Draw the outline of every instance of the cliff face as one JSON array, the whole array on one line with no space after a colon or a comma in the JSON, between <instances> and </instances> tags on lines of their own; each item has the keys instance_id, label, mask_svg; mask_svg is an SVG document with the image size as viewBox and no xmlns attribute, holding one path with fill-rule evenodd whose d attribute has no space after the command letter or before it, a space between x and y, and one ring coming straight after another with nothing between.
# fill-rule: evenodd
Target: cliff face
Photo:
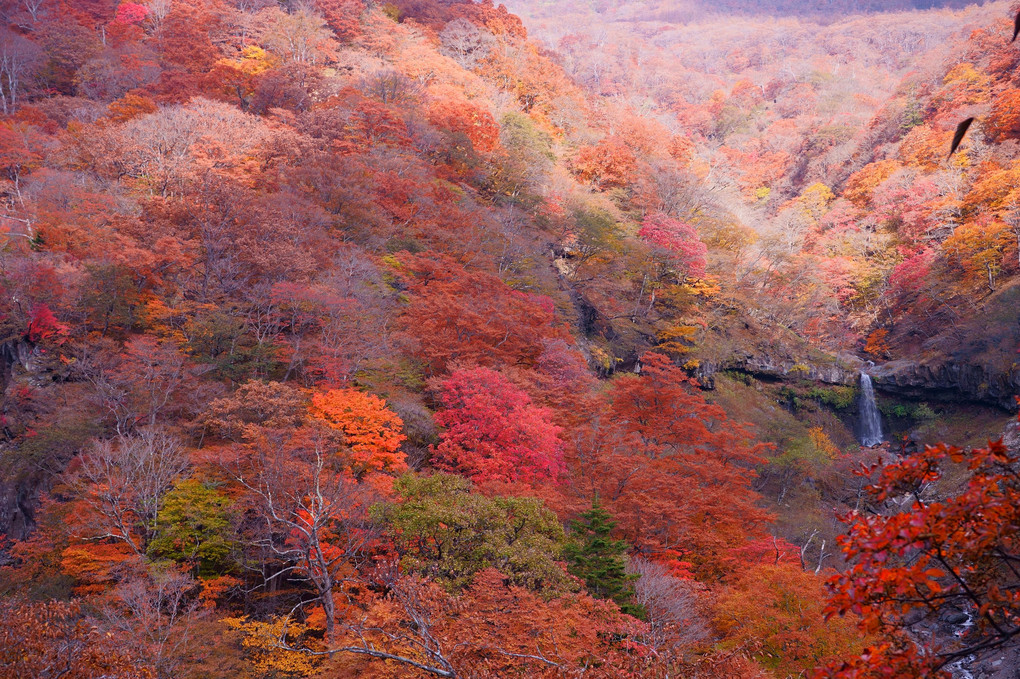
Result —
<instances>
[{"instance_id":1,"label":"cliff face","mask_svg":"<svg viewBox=\"0 0 1020 679\"><path fill-rule=\"evenodd\" d=\"M708 388L713 388L714 376L717 372L731 370L747 373L758 378L777 380L805 380L834 385L856 385L859 380L859 374L864 362L855 357L842 357L826 361L811 361L774 353L757 352L736 355L718 362L702 361L695 376Z\"/></svg>"},{"instance_id":2,"label":"cliff face","mask_svg":"<svg viewBox=\"0 0 1020 679\"><path fill-rule=\"evenodd\" d=\"M719 371L733 370L750 374L760 379L784 381L805 380L827 384L858 385L862 369L871 375L875 388L886 395L912 401L953 402L985 404L1013 412L1017 411L1016 399L1020 394L1020 365L1004 365L996 360L942 358L925 362L902 359L875 365L853 355L829 355L811 348L786 342L765 343L759 339L745 349L731 349L728 355L700 356L696 375L705 387L714 388L714 375Z\"/></svg>"},{"instance_id":3,"label":"cliff face","mask_svg":"<svg viewBox=\"0 0 1020 679\"><path fill-rule=\"evenodd\" d=\"M952 362L925 364L907 360L896 360L868 369L876 388L884 392L905 398L944 401L969 401L994 405L1010 411L1017 411L1016 397L1020 394L1020 370L1013 366L1006 370L987 365Z\"/></svg>"},{"instance_id":4,"label":"cliff face","mask_svg":"<svg viewBox=\"0 0 1020 679\"><path fill-rule=\"evenodd\" d=\"M999 366L985 363L947 360L925 363L903 359L872 365L853 355L830 356L815 352L807 358L788 347L777 345L771 346L758 345L747 351L734 353L724 358L701 360L696 376L706 388L714 388L714 375L721 371L734 370L768 380L806 380L823 384L857 386L860 373L864 369L871 375L875 388L880 392L908 400L946 402L970 402L994 406L1012 412L1018 409L1016 397L1020 395L1020 366Z\"/></svg>"},{"instance_id":5,"label":"cliff face","mask_svg":"<svg viewBox=\"0 0 1020 679\"><path fill-rule=\"evenodd\" d=\"M9 414L4 411L0 429L0 534L17 539L24 539L29 535L34 524L33 509L38 505L39 493L52 480L38 469L33 469L17 456L17 445L5 419ZM14 381L33 386L44 384L51 379L47 357L33 343L17 338L0 343L0 394L6 393L8 386Z\"/></svg>"}]
</instances>

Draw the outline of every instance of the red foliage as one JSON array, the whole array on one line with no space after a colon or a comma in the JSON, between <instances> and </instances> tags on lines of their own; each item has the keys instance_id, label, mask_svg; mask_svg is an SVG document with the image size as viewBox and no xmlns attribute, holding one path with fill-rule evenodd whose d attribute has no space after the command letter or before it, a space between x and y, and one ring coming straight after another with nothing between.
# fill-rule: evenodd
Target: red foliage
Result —
<instances>
[{"instance_id":1,"label":"red foliage","mask_svg":"<svg viewBox=\"0 0 1020 679\"><path fill-rule=\"evenodd\" d=\"M767 536L752 541L733 549L732 556L745 563L757 564L801 566L799 555L799 547L781 538Z\"/></svg>"},{"instance_id":2,"label":"red foliage","mask_svg":"<svg viewBox=\"0 0 1020 679\"><path fill-rule=\"evenodd\" d=\"M318 558L304 560L296 570L299 574L319 578L326 576L327 565L338 563L347 553L335 543L342 541L342 537L338 534L337 525L341 522L330 519L323 521L321 516L316 515L316 503L306 497L301 506L295 510L293 520L295 527L291 529L285 544L288 548L301 552L315 552ZM317 540L313 543L308 539L308 535L315 535Z\"/></svg>"},{"instance_id":3,"label":"red foliage","mask_svg":"<svg viewBox=\"0 0 1020 679\"><path fill-rule=\"evenodd\" d=\"M705 275L707 246L700 240L697 230L693 225L674 219L662 214L654 214L646 217L638 234L644 240L661 250L666 256L670 265L679 271L681 279L688 277L700 277Z\"/></svg>"},{"instance_id":4,"label":"red foliage","mask_svg":"<svg viewBox=\"0 0 1020 679\"><path fill-rule=\"evenodd\" d=\"M215 35L219 17L214 13L187 3L176 2L164 20L160 46L165 68L155 89L157 95L153 98L161 103L187 101L197 92L202 92L207 82L204 76L211 71L221 54L209 36Z\"/></svg>"},{"instance_id":5,"label":"red foliage","mask_svg":"<svg viewBox=\"0 0 1020 679\"><path fill-rule=\"evenodd\" d=\"M619 377L607 392L590 428L576 435L572 464L578 485L599 493L627 540L646 553L654 554L672 550L690 563L698 578L715 577L736 563L734 550L748 546L751 541L764 537L763 529L770 516L759 507L750 483L766 446L754 443L746 427L730 421L720 407L706 403L694 381L662 355L652 353L643 356L641 375Z\"/></svg>"},{"instance_id":6,"label":"red foliage","mask_svg":"<svg viewBox=\"0 0 1020 679\"><path fill-rule=\"evenodd\" d=\"M445 428L439 445L433 448L433 462L438 468L467 476L476 482L497 481L532 483L555 478L563 471L563 448L558 436L561 429L551 422L551 410L533 405L529 396L500 373L487 368L475 367L455 371L442 383L439 398L444 408L435 415L436 423Z\"/></svg>"},{"instance_id":7,"label":"red foliage","mask_svg":"<svg viewBox=\"0 0 1020 679\"><path fill-rule=\"evenodd\" d=\"M557 323L551 307L535 303L534 298L508 288L499 278L487 273L467 270L448 257L429 259L408 256L403 260L414 277L410 282L411 302L403 318L404 330L414 355L421 360L432 375L441 374L455 361L493 367L502 365L531 367L537 364L544 350L543 339L567 338L567 333Z\"/></svg>"},{"instance_id":8,"label":"red foliage","mask_svg":"<svg viewBox=\"0 0 1020 679\"><path fill-rule=\"evenodd\" d=\"M341 41L350 41L362 34L361 15L365 10L365 0L315 0L315 5L327 23Z\"/></svg>"},{"instance_id":9,"label":"red foliage","mask_svg":"<svg viewBox=\"0 0 1020 679\"><path fill-rule=\"evenodd\" d=\"M497 35L504 35L508 38L524 39L527 34L521 19L510 13L503 4L495 5L492 0L484 0L477 2L470 0L454 0L450 2L434 2L430 0L397 0L393 3L400 11L400 16L413 19L438 31L447 23L459 18L464 18L480 26L484 26Z\"/></svg>"},{"instance_id":10,"label":"red foliage","mask_svg":"<svg viewBox=\"0 0 1020 679\"><path fill-rule=\"evenodd\" d=\"M146 6L131 2L122 2L117 8L117 12L113 22L124 25L132 25L141 23L149 15L149 10Z\"/></svg>"},{"instance_id":11,"label":"red foliage","mask_svg":"<svg viewBox=\"0 0 1020 679\"><path fill-rule=\"evenodd\" d=\"M906 510L885 516L851 513L844 518L850 532L839 540L851 568L830 580L832 594L827 615L858 614L861 628L884 640L856 659L832 665L818 676L845 679L942 676L951 661L1002 646L1014 636L1020 624L1020 583L1013 565L1020 557L1020 542L1016 529L1020 519L1020 477L1016 470L1018 458L999 441L969 452L942 444L903 458L883 468L879 480L868 489L877 502L905 496L914 500ZM964 611L971 616L974 624L952 641L920 645L907 631L925 619L934 621L946 610ZM940 480L949 465L965 465L971 476L959 494L942 500L926 499L924 490Z\"/></svg>"},{"instance_id":12,"label":"red foliage","mask_svg":"<svg viewBox=\"0 0 1020 679\"><path fill-rule=\"evenodd\" d=\"M889 277L889 287L894 299L903 304L914 302L925 302L917 298L922 294L935 259L935 253L930 249L923 249L909 257L895 267Z\"/></svg>"},{"instance_id":13,"label":"red foliage","mask_svg":"<svg viewBox=\"0 0 1020 679\"><path fill-rule=\"evenodd\" d=\"M42 149L45 139L35 127L22 124L15 125L7 124L0 124L0 169L9 179L17 184L22 175L38 167L42 162L43 158Z\"/></svg>"},{"instance_id":14,"label":"red foliage","mask_svg":"<svg viewBox=\"0 0 1020 679\"><path fill-rule=\"evenodd\" d=\"M26 333L28 340L32 342L37 342L54 339L68 331L67 326L59 322L48 306L44 303L40 303L33 308Z\"/></svg>"},{"instance_id":15,"label":"red foliage","mask_svg":"<svg viewBox=\"0 0 1020 679\"><path fill-rule=\"evenodd\" d=\"M116 15L117 7L114 0L79 0L69 1L65 0L64 6L71 17L84 26L95 28L109 23Z\"/></svg>"},{"instance_id":16,"label":"red foliage","mask_svg":"<svg viewBox=\"0 0 1020 679\"><path fill-rule=\"evenodd\" d=\"M280 358L287 361L293 368L302 367L306 375L321 383L329 385L343 383L350 375L352 367L340 351L330 351L341 347L330 347L325 340L325 329L331 327L331 321L341 321L354 309L355 301L339 296L334 290L321 286L314 286L286 282L273 285L269 297L276 306L281 330L287 331L281 336Z\"/></svg>"},{"instance_id":17,"label":"red foliage","mask_svg":"<svg viewBox=\"0 0 1020 679\"><path fill-rule=\"evenodd\" d=\"M931 240L931 234L938 225L938 221L933 214L939 191L934 182L929 177L919 177L913 181L908 177L899 177L895 175L874 189L872 196L873 213L876 218L895 228L904 241L913 244L922 244Z\"/></svg>"}]
</instances>

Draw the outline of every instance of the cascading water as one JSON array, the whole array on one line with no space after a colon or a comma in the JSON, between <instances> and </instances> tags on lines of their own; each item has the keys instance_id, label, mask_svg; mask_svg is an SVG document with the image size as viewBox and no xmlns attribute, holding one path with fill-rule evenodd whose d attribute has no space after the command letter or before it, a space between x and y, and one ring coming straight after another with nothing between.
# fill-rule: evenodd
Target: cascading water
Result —
<instances>
[{"instance_id":1,"label":"cascading water","mask_svg":"<svg viewBox=\"0 0 1020 679\"><path fill-rule=\"evenodd\" d=\"M860 424L859 429L861 444L868 447L880 445L884 441L881 423L881 417L875 399L872 383L870 376L862 372L860 376L861 391L859 405Z\"/></svg>"}]
</instances>

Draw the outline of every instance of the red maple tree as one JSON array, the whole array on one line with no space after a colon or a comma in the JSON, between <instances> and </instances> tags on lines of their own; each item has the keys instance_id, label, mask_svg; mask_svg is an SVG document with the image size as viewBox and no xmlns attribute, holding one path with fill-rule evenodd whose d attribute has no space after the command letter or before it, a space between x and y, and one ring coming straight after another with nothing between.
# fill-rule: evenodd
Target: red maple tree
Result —
<instances>
[{"instance_id":1,"label":"red maple tree","mask_svg":"<svg viewBox=\"0 0 1020 679\"><path fill-rule=\"evenodd\" d=\"M531 483L558 477L563 468L563 448L558 436L560 428L553 424L551 410L533 404L527 393L513 384L499 372L482 366L456 370L442 383L439 399L444 408L435 415L436 423L446 428L440 436L441 442L433 448L433 464L438 468L465 475L477 482L496 481Z\"/></svg>"}]
</instances>

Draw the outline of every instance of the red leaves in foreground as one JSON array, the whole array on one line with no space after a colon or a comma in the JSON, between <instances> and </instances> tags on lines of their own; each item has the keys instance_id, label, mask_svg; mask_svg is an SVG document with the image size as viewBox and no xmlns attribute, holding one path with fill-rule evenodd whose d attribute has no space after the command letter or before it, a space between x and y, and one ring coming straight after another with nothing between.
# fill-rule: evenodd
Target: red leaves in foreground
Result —
<instances>
[{"instance_id":1,"label":"red leaves in foreground","mask_svg":"<svg viewBox=\"0 0 1020 679\"><path fill-rule=\"evenodd\" d=\"M59 322L48 306L44 303L39 303L32 309L31 316L26 333L28 340L32 342L39 342L45 340L53 339L67 332L67 327Z\"/></svg>"},{"instance_id":2,"label":"red leaves in foreground","mask_svg":"<svg viewBox=\"0 0 1020 679\"><path fill-rule=\"evenodd\" d=\"M113 23L128 25L138 24L145 20L149 13L149 9L144 5L131 2L122 2L117 8L117 13Z\"/></svg>"},{"instance_id":3,"label":"red leaves in foreground","mask_svg":"<svg viewBox=\"0 0 1020 679\"><path fill-rule=\"evenodd\" d=\"M852 679L879 677L935 677L954 661L999 647L1020 633L1020 534L1020 473L1016 468L1020 460L999 441L969 452L941 444L886 466L871 492L878 501L895 499L912 500L908 510L888 516L851 514L845 518L850 530L840 543L852 567L829 582L833 592L827 615L860 614L862 629L884 639L857 659L824 669L818 676ZM964 613L973 622L954 638L919 648L906 631L927 619L933 624L946 611ZM971 477L959 494L942 500L928 500L924 492L933 483L943 479L948 464L965 465Z\"/></svg>"}]
</instances>

